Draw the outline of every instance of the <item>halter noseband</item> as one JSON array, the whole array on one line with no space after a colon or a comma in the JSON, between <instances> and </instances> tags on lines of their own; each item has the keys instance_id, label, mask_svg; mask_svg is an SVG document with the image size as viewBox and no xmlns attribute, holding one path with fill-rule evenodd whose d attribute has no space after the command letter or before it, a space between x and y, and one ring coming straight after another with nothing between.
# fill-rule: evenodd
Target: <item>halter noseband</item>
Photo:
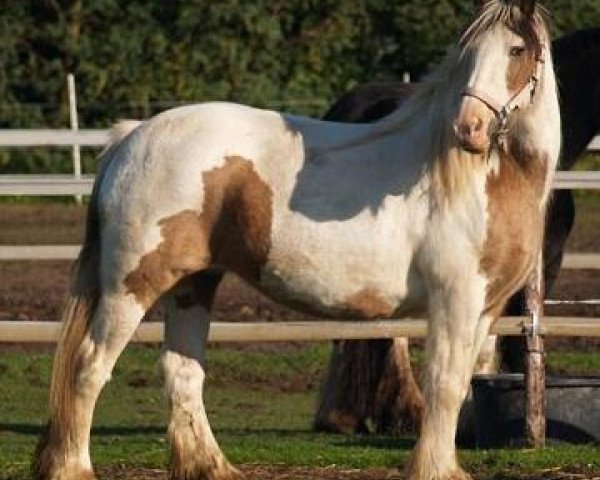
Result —
<instances>
[{"instance_id":1,"label":"halter noseband","mask_svg":"<svg viewBox=\"0 0 600 480\"><path fill-rule=\"evenodd\" d=\"M533 73L523 87L510 97L508 101L502 104L486 93L471 87L467 87L462 95L472 97L480 101L488 107L494 114L499 123L498 127L497 136L499 137L508 133L507 125L509 117L512 113L522 107L532 104L539 81L541 70L545 60L541 54L536 57L536 67Z\"/></svg>"}]
</instances>

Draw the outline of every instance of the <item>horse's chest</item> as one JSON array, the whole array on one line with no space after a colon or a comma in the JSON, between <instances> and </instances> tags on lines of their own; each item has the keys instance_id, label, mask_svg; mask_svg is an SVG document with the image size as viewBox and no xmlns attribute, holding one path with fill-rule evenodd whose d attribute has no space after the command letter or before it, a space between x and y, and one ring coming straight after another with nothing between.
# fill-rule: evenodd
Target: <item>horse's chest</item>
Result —
<instances>
[{"instance_id":1,"label":"horse's chest","mask_svg":"<svg viewBox=\"0 0 600 480\"><path fill-rule=\"evenodd\" d=\"M499 175L489 178L487 186L488 206L487 234L481 264L488 281L486 303L488 311L501 308L509 296L522 286L535 264L543 237L544 213L542 202L546 173L542 166L534 171L524 172L520 167L513 164L503 164Z\"/></svg>"}]
</instances>

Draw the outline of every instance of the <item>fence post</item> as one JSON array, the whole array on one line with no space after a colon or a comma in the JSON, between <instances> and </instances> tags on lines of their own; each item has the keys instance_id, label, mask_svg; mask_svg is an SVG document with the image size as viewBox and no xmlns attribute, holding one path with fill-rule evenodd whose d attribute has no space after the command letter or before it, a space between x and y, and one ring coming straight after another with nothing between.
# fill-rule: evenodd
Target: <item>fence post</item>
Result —
<instances>
[{"instance_id":1,"label":"fence post","mask_svg":"<svg viewBox=\"0 0 600 480\"><path fill-rule=\"evenodd\" d=\"M406 71L403 74L402 78L402 82L407 84L411 82L410 73Z\"/></svg>"},{"instance_id":2,"label":"fence post","mask_svg":"<svg viewBox=\"0 0 600 480\"><path fill-rule=\"evenodd\" d=\"M527 305L532 317L532 324L526 333L527 354L526 365L526 419L525 434L527 442L533 448L543 447L545 443L546 425L546 404L544 348L543 339L540 333L540 324L543 314L543 300L544 294L542 253L540 252L535 269L530 278L526 289Z\"/></svg>"},{"instance_id":3,"label":"fence post","mask_svg":"<svg viewBox=\"0 0 600 480\"><path fill-rule=\"evenodd\" d=\"M67 77L68 92L70 116L70 121L71 129L74 134L72 149L73 167L74 177L78 179L81 178L82 171L81 166L80 146L77 134L79 129L78 120L75 81L73 74L69 73ZM82 195L75 195L76 201L79 205L82 201Z\"/></svg>"}]
</instances>

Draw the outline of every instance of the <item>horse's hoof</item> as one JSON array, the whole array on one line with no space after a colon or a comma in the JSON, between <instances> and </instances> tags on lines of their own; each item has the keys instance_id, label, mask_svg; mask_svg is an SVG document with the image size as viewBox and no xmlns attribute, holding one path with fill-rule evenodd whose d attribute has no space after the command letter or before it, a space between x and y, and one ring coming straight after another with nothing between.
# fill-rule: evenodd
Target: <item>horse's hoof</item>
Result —
<instances>
[{"instance_id":1,"label":"horse's hoof","mask_svg":"<svg viewBox=\"0 0 600 480\"><path fill-rule=\"evenodd\" d=\"M205 465L198 466L200 465L189 466L185 469L175 469L171 468L169 474L169 480L241 480L245 477L241 472L228 463L224 463L218 462L221 464L208 467Z\"/></svg>"},{"instance_id":2,"label":"horse's hoof","mask_svg":"<svg viewBox=\"0 0 600 480\"><path fill-rule=\"evenodd\" d=\"M53 471L33 471L33 480L97 480L97 478L92 470L86 468L76 467L72 467Z\"/></svg>"}]
</instances>

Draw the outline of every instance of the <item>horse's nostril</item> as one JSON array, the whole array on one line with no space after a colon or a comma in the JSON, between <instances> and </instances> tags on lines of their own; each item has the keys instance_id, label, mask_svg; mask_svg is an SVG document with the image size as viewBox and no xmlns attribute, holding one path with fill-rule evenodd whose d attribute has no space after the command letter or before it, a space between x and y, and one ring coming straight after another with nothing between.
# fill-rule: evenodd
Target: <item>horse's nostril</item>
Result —
<instances>
[{"instance_id":1,"label":"horse's nostril","mask_svg":"<svg viewBox=\"0 0 600 480\"><path fill-rule=\"evenodd\" d=\"M454 130L456 135L460 138L465 139L470 137L471 135L471 128L469 124L465 123L459 123L454 125Z\"/></svg>"},{"instance_id":2,"label":"horse's nostril","mask_svg":"<svg viewBox=\"0 0 600 480\"><path fill-rule=\"evenodd\" d=\"M483 129L483 121L480 119L475 119L469 122L461 122L454 125L454 131L457 136L462 139L466 140L471 139L480 135Z\"/></svg>"},{"instance_id":3,"label":"horse's nostril","mask_svg":"<svg viewBox=\"0 0 600 480\"><path fill-rule=\"evenodd\" d=\"M480 152L484 150L488 142L488 137L487 132L488 126L485 120L478 116L471 116L468 120L456 121L453 126L454 132L461 146L469 151L476 152Z\"/></svg>"}]
</instances>

